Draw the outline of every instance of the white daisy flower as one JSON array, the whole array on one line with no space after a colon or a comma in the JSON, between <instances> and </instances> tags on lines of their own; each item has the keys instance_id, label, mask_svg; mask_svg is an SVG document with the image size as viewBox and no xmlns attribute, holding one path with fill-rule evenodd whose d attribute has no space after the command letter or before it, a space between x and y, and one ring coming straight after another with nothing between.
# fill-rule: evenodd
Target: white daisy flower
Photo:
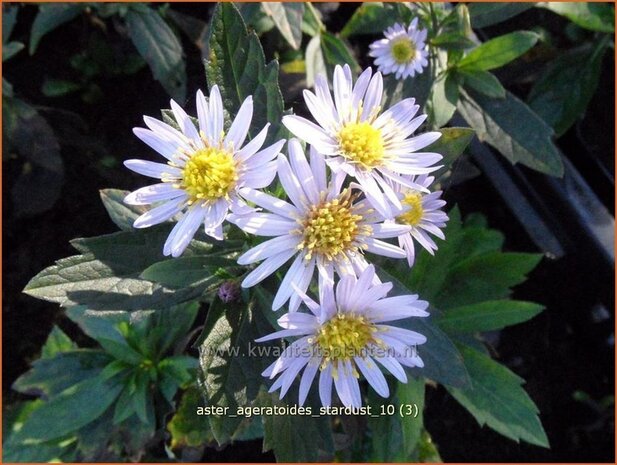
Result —
<instances>
[{"instance_id":1,"label":"white daisy flower","mask_svg":"<svg viewBox=\"0 0 617 465\"><path fill-rule=\"evenodd\" d=\"M418 18L414 18L407 29L402 25L397 23L383 31L385 38L376 41L369 45L370 51L368 55L375 58L375 64L384 75L387 74L395 73L396 79L404 79L423 73L423 68L428 65L426 45L427 29L417 29Z\"/></svg>"},{"instance_id":2,"label":"white daisy flower","mask_svg":"<svg viewBox=\"0 0 617 465\"><path fill-rule=\"evenodd\" d=\"M358 379L360 372L381 397L389 397L388 384L376 361L402 383L407 383L407 376L402 366L423 367L423 362L416 350L416 345L426 342L425 336L413 331L389 325L384 323L407 318L427 316L428 302L419 300L417 295L407 295L385 298L392 287L392 283L374 284L375 269L371 264L358 277L347 275L338 282L335 295L331 283L324 288L318 304L301 292L301 298L312 313L294 312L283 315L277 322L283 329L256 340L260 342L286 337L299 336L297 340L288 346L279 358L261 374L266 377L273 378L280 375L270 388L270 393L280 388L280 398L285 395L298 374L304 369L299 386L299 405L304 404L314 378L319 369L319 395L324 406L330 406L333 381L339 398L345 406L359 408L362 404Z\"/></svg>"},{"instance_id":3,"label":"white daisy flower","mask_svg":"<svg viewBox=\"0 0 617 465\"><path fill-rule=\"evenodd\" d=\"M243 147L252 120L253 104L251 95L245 99L227 133L223 131L224 117L221 96L217 86L213 86L208 102L200 90L196 96L199 130L186 113L175 101L171 101L172 112L181 132L161 121L145 116L144 120L149 129L134 128L134 134L168 160L166 164L134 159L125 161L125 166L139 174L160 179L162 182L136 190L125 198L126 203L132 205L147 205L162 202L135 220L134 228L143 228L164 222L180 213L181 217L171 232L164 246L164 255L181 256L200 225L204 225L206 234L219 239L223 239L222 224L231 208L236 212L247 212L251 210L238 195L238 190L244 187L261 188L268 186L276 175L276 157L284 144L283 139L260 151L267 135L268 125L253 139Z\"/></svg>"},{"instance_id":4,"label":"white daisy flower","mask_svg":"<svg viewBox=\"0 0 617 465\"><path fill-rule=\"evenodd\" d=\"M315 149L311 150L309 163L298 140L292 139L287 143L291 165L285 156L279 154L278 165L278 176L290 202L279 199L260 191L248 188L241 189L240 195L271 213L257 212L241 215L230 215L228 220L247 232L256 235L274 237L256 246L239 257L238 264L246 265L264 260L242 281L242 287L250 287L257 284L273 273L290 259L295 257L281 284L273 302L273 310L279 309L291 297L290 310L295 311L300 304L300 297L292 292L292 284L305 293L317 267L320 282L332 281L335 272L340 276L359 273L368 266L362 252L366 251L392 258L405 258L405 250L379 239L396 237L409 231L410 227L392 222L384 223L384 218L375 212L367 202L357 200L359 193L353 193L351 188L341 189L345 174L340 173L327 182L325 160Z\"/></svg>"},{"instance_id":5,"label":"white daisy flower","mask_svg":"<svg viewBox=\"0 0 617 465\"><path fill-rule=\"evenodd\" d=\"M383 87L382 75L378 72L373 76L370 68L364 71L353 86L351 71L349 65L335 67L333 82L333 101L325 76L319 75L315 81L315 93L305 89L304 96L308 108L318 124L296 115L284 116L283 123L294 135L304 140L328 158L328 163L335 172L343 171L356 178L365 192L368 199L381 214L388 218L393 216L391 204L397 209L402 208L399 199L385 179L412 187L401 175L427 174L439 167L430 167L443 158L440 154L416 152L432 143L440 137L440 132L429 132L413 137L409 136L426 120L426 115L415 117L419 107L413 98L404 99L380 115Z\"/></svg>"},{"instance_id":6,"label":"white daisy flower","mask_svg":"<svg viewBox=\"0 0 617 465\"><path fill-rule=\"evenodd\" d=\"M433 256L438 247L429 235L429 233L445 241L445 237L440 228L444 228L449 219L446 213L440 210L447 203L440 198L443 191L437 191L426 194L420 191L399 186L393 186L399 195L403 206L402 210L397 214L395 221L400 224L410 225L410 232L405 233L398 238L399 244L406 252L409 266L413 266L415 259L414 239ZM427 190L434 180L432 176L423 175L411 180L422 188Z\"/></svg>"}]
</instances>

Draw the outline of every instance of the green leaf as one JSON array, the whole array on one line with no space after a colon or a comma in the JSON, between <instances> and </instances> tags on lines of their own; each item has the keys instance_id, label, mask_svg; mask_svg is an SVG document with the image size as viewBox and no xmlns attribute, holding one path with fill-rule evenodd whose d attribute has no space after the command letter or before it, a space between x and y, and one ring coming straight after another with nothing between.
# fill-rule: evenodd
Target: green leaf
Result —
<instances>
[{"instance_id":1,"label":"green leaf","mask_svg":"<svg viewBox=\"0 0 617 465\"><path fill-rule=\"evenodd\" d=\"M448 49L457 50L464 50L468 48L473 47L476 43L464 35L457 31L455 32L444 32L440 34L434 38L430 40L430 44L434 46L441 47Z\"/></svg>"},{"instance_id":2,"label":"green leaf","mask_svg":"<svg viewBox=\"0 0 617 465\"><path fill-rule=\"evenodd\" d=\"M206 255L202 256L180 257L173 260L168 260L156 263L145 269L141 275L142 278L159 283L166 286L174 288L181 288L186 287L198 282L205 284L210 288L221 283L223 279L216 274L219 269L223 269L228 273L235 269L241 269L235 260L216 256Z\"/></svg>"},{"instance_id":3,"label":"green leaf","mask_svg":"<svg viewBox=\"0 0 617 465\"><path fill-rule=\"evenodd\" d=\"M362 3L357 9L341 31L341 36L346 38L353 35L370 34L380 34L388 27L397 22L402 22L407 23L411 18L411 10L407 7L403 5L378 2L372 2L368 3Z\"/></svg>"},{"instance_id":4,"label":"green leaf","mask_svg":"<svg viewBox=\"0 0 617 465\"><path fill-rule=\"evenodd\" d=\"M130 8L125 17L126 24L129 35L139 53L149 65L155 79L159 81L171 97L180 102L184 102L186 95L186 73L182 47L178 38L157 12L149 8Z\"/></svg>"},{"instance_id":5,"label":"green leaf","mask_svg":"<svg viewBox=\"0 0 617 465\"><path fill-rule=\"evenodd\" d=\"M529 106L548 124L554 128L557 135L561 136L583 115L597 88L602 67L603 58L606 52L608 35L595 46L584 46L561 54L554 60L548 64L546 69L534 84L528 97Z\"/></svg>"},{"instance_id":6,"label":"green leaf","mask_svg":"<svg viewBox=\"0 0 617 465\"><path fill-rule=\"evenodd\" d=\"M2 51L2 60L3 62L10 59L24 48L24 44L20 42L14 42L10 42L6 44L3 44Z\"/></svg>"},{"instance_id":7,"label":"green leaf","mask_svg":"<svg viewBox=\"0 0 617 465\"><path fill-rule=\"evenodd\" d=\"M458 87L455 76L450 73L443 73L435 80L426 104L426 111L433 127L438 128L444 126L451 118L456 110L456 105L458 101Z\"/></svg>"},{"instance_id":8,"label":"green leaf","mask_svg":"<svg viewBox=\"0 0 617 465\"><path fill-rule=\"evenodd\" d=\"M468 305L451 308L439 316L437 323L441 329L449 333L470 333L497 330L529 320L541 312L544 307L536 303L510 300L491 300Z\"/></svg>"},{"instance_id":9,"label":"green leaf","mask_svg":"<svg viewBox=\"0 0 617 465\"><path fill-rule=\"evenodd\" d=\"M82 85L78 83L70 81L58 79L46 79L43 83L41 90L42 94L48 97L55 97L67 95L82 89Z\"/></svg>"},{"instance_id":10,"label":"green leaf","mask_svg":"<svg viewBox=\"0 0 617 465\"><path fill-rule=\"evenodd\" d=\"M143 206L134 206L124 204L123 199L130 193L127 191L116 189L104 189L99 191L100 196L104 206L111 220L123 231L134 231L133 224L137 217L146 212L147 208Z\"/></svg>"},{"instance_id":11,"label":"green leaf","mask_svg":"<svg viewBox=\"0 0 617 465\"><path fill-rule=\"evenodd\" d=\"M529 2L484 2L482 3L469 3L468 6L472 27L477 28L481 28L491 26L507 20L535 6L535 3Z\"/></svg>"},{"instance_id":12,"label":"green leaf","mask_svg":"<svg viewBox=\"0 0 617 465\"><path fill-rule=\"evenodd\" d=\"M2 42L3 44L7 43L9 39L14 27L16 23L17 17L19 10L19 6L9 4L4 6L2 13Z\"/></svg>"},{"instance_id":13,"label":"green leaf","mask_svg":"<svg viewBox=\"0 0 617 465\"><path fill-rule=\"evenodd\" d=\"M22 440L43 442L59 438L73 432L97 419L116 399L122 388L121 384L108 382L95 377L83 381L68 388L33 412L17 435ZM50 419L53 419L53 427L50 427Z\"/></svg>"},{"instance_id":14,"label":"green leaf","mask_svg":"<svg viewBox=\"0 0 617 465\"><path fill-rule=\"evenodd\" d=\"M448 275L449 286L443 289L435 303L440 308L446 308L471 304L487 300L507 298L511 293L510 288L525 281L527 273L531 271L538 263L542 257L540 254L514 253L491 252L463 260L452 267Z\"/></svg>"},{"instance_id":15,"label":"green leaf","mask_svg":"<svg viewBox=\"0 0 617 465\"><path fill-rule=\"evenodd\" d=\"M320 415L316 418L309 415L273 415L263 415L264 432L263 451L272 450L278 462L324 462L326 457L330 462L334 451L334 445L329 415ZM263 395L265 401L260 403L260 406L275 406L284 407L291 404L279 399L277 393ZM306 406L310 406L313 414L319 415L320 402L316 399L315 392L311 390ZM287 396L293 397L294 393L290 392Z\"/></svg>"},{"instance_id":16,"label":"green leaf","mask_svg":"<svg viewBox=\"0 0 617 465\"><path fill-rule=\"evenodd\" d=\"M348 45L341 39L326 31L322 31L320 42L322 52L328 75L332 75L336 65L342 65L349 64L353 74L360 71L360 67Z\"/></svg>"},{"instance_id":17,"label":"green leaf","mask_svg":"<svg viewBox=\"0 0 617 465\"><path fill-rule=\"evenodd\" d=\"M34 54L42 37L63 24L70 21L79 15L88 6L84 4L75 4L68 3L64 4L45 4L39 5L39 9L32 25L30 36L29 51L30 55Z\"/></svg>"},{"instance_id":18,"label":"green leaf","mask_svg":"<svg viewBox=\"0 0 617 465\"><path fill-rule=\"evenodd\" d=\"M505 99L493 99L470 90L461 90L461 96L457 108L464 118L477 133L480 140L486 142L498 150L512 163L521 163L540 172L559 177L563 175L563 166L560 153L551 140L553 130L524 103L507 91Z\"/></svg>"},{"instance_id":19,"label":"green leaf","mask_svg":"<svg viewBox=\"0 0 617 465\"><path fill-rule=\"evenodd\" d=\"M202 384L207 405L229 407L233 413L238 406L249 406L256 398L263 381L261 374L274 360L273 353L274 343L256 344L254 340L270 332L272 328L263 315L264 309L259 308L253 299L248 305L242 302L225 303L216 298L210 306L199 346ZM239 426L242 419L225 416L209 416L212 432L218 443L223 444L230 440ZM264 350L259 354L252 353L251 350Z\"/></svg>"},{"instance_id":20,"label":"green leaf","mask_svg":"<svg viewBox=\"0 0 617 465\"><path fill-rule=\"evenodd\" d=\"M48 398L55 396L70 386L96 376L110 360L109 356L99 350L83 349L77 349L69 352L61 352L50 358L42 358L34 362L31 369L16 380L12 386L15 390L24 394L44 396Z\"/></svg>"},{"instance_id":21,"label":"green leaf","mask_svg":"<svg viewBox=\"0 0 617 465\"><path fill-rule=\"evenodd\" d=\"M262 2L262 7L266 14L271 17L275 25L283 37L293 49L299 49L302 39L302 24L305 8L303 3L275 2Z\"/></svg>"},{"instance_id":22,"label":"green leaf","mask_svg":"<svg viewBox=\"0 0 617 465\"><path fill-rule=\"evenodd\" d=\"M161 308L191 300L201 295L204 289L198 285L179 290L172 290L164 286L139 278L142 271L149 266L164 259L161 249L169 231L168 225L130 233L121 232L94 238L73 240L72 244L84 254L59 260L56 264L42 271L31 280L23 291L29 295L61 304L63 306L83 305L93 310L140 310ZM185 253L189 255L195 250L205 251L203 244L194 240Z\"/></svg>"},{"instance_id":23,"label":"green leaf","mask_svg":"<svg viewBox=\"0 0 617 465\"><path fill-rule=\"evenodd\" d=\"M472 51L457 63L457 67L462 69L487 70L498 68L514 60L525 53L535 45L538 39L538 34L528 31L518 31L500 36L483 43Z\"/></svg>"},{"instance_id":24,"label":"green leaf","mask_svg":"<svg viewBox=\"0 0 617 465\"><path fill-rule=\"evenodd\" d=\"M427 152L433 152L441 154L443 158L439 163L444 166L432 174L438 180L448 171L453 168L454 163L462 154L473 138L475 134L474 130L470 128L458 127L450 127L436 130L442 134L440 138L432 144L424 149Z\"/></svg>"},{"instance_id":25,"label":"green leaf","mask_svg":"<svg viewBox=\"0 0 617 465\"><path fill-rule=\"evenodd\" d=\"M215 8L210 27L208 40L209 50L205 63L206 74L209 86L219 85L225 109L229 115L235 115L246 97L253 95L253 119L249 133L253 138L267 123L271 123L266 143L272 143L285 132L280 123L283 113L283 98L278 83L278 63L274 60L266 66L264 53L258 38L254 32L248 32L241 16L236 7L231 3L219 3Z\"/></svg>"},{"instance_id":26,"label":"green leaf","mask_svg":"<svg viewBox=\"0 0 617 465\"><path fill-rule=\"evenodd\" d=\"M196 387L192 387L183 393L183 394L176 412L167 424L167 429L171 435L171 448L174 449L181 447L197 447L210 444L214 441L208 422L196 414L197 408L202 406L202 398L199 391Z\"/></svg>"},{"instance_id":27,"label":"green leaf","mask_svg":"<svg viewBox=\"0 0 617 465\"><path fill-rule=\"evenodd\" d=\"M41 359L50 358L60 353L71 351L77 349L77 345L58 327L54 325L46 341L41 350Z\"/></svg>"},{"instance_id":28,"label":"green leaf","mask_svg":"<svg viewBox=\"0 0 617 465\"><path fill-rule=\"evenodd\" d=\"M571 3L555 2L545 2L537 4L540 7L545 8L567 18L580 27L594 31L609 33L615 33L614 21L615 15L614 7L610 3L598 2L575 2Z\"/></svg>"},{"instance_id":29,"label":"green leaf","mask_svg":"<svg viewBox=\"0 0 617 465\"><path fill-rule=\"evenodd\" d=\"M496 98L505 98L506 92L497 77L496 77L491 73L487 71L477 70L467 70L463 69L459 72L464 78L464 85L468 86L477 91L489 97Z\"/></svg>"},{"instance_id":30,"label":"green leaf","mask_svg":"<svg viewBox=\"0 0 617 465\"><path fill-rule=\"evenodd\" d=\"M543 447L549 447L548 440L537 415L538 409L520 385L525 381L503 366L489 357L464 346L460 346L460 350L464 357L466 366L472 380L472 386L463 389L446 387L452 396L474 416L481 426L485 424L499 433L517 442L521 440Z\"/></svg>"},{"instance_id":31,"label":"green leaf","mask_svg":"<svg viewBox=\"0 0 617 465\"><path fill-rule=\"evenodd\" d=\"M369 392L369 404L372 410L372 415L368 417L367 424L371 432L370 456L370 462L409 462L416 461L414 453L418 447L423 427L423 417L425 386L424 378L415 378L409 377L407 384L396 383L396 388L391 397L384 399L377 396L373 391ZM389 405L394 406L394 414L390 415L387 409ZM418 417L414 416L417 411Z\"/></svg>"},{"instance_id":32,"label":"green leaf","mask_svg":"<svg viewBox=\"0 0 617 465\"><path fill-rule=\"evenodd\" d=\"M318 36L320 32L325 28L321 20L320 12L309 2L306 2L302 24L302 32L306 33L312 37Z\"/></svg>"}]
</instances>

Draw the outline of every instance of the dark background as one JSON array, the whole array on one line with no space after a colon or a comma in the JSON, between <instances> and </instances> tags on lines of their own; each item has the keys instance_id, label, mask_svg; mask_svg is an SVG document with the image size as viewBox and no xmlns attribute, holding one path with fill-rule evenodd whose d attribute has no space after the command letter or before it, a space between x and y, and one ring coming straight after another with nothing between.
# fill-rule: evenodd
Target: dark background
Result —
<instances>
[{"instance_id":1,"label":"dark background","mask_svg":"<svg viewBox=\"0 0 617 465\"><path fill-rule=\"evenodd\" d=\"M99 189L110 187L132 190L142 181L121 166L123 159L148 156L152 152L133 135L130 128L142 125L142 114L158 117L160 108L168 107L169 98L146 66L134 75L98 79L104 98L96 103L85 103L76 95L51 99L40 93L45 76L72 78L67 58L83 49L93 34L102 34L116 50L131 46L118 30L100 31L82 17L45 36L33 58L24 50L4 65L4 77L13 83L15 94L36 107L52 126L59 140L66 174L59 198L50 210L30 217L15 207L12 191L23 168L23 160L3 152L3 397L6 404L19 398L9 387L36 357L53 324L57 324L79 341L81 336L56 305L31 298L20 292L31 277L55 261L75 253L68 240L116 231L99 200ZM567 239L566 255L556 260L546 256L524 285L517 287L514 298L544 303L546 310L531 321L489 336L495 357L527 381L526 389L541 411L541 419L551 443L551 450L515 443L478 424L443 388L427 387L426 426L445 461L614 461L614 407L602 408L599 401L614 394L614 264L594 248L592 239L577 222L565 218L556 234ZM557 142L564 154L582 175L600 201L614 215L614 58L607 52L600 85L585 117ZM506 233L506 250L540 252L523 227L525 219L513 216L490 181L491 173L483 173L466 182L445 187L448 205L458 204L463 213L483 212L490 226ZM566 21L548 11L532 9L504 25L483 30L489 37L532 24L542 24L562 42ZM223 451L206 450L205 461L272 461L271 454L261 454L259 441L231 446ZM187 61L189 111L194 111L193 95L197 89L206 87L199 49L182 35ZM37 7L30 5L22 7L12 39L26 43ZM329 31L339 31L358 5L342 4L325 18ZM563 220L567 200L540 188L545 206ZM171 8L207 21L213 5L172 4ZM504 166L506 174L536 181L541 177L527 169ZM514 81L507 87L524 98L529 87ZM352 41L364 53L371 38ZM60 108L78 115L83 124L54 109ZM588 394L589 401L576 400L577 392Z\"/></svg>"}]
</instances>

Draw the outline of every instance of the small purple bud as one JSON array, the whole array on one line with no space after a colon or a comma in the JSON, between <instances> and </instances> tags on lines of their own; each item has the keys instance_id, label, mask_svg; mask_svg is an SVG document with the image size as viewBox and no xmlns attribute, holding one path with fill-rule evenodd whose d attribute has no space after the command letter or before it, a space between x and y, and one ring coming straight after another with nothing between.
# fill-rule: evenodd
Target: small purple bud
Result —
<instances>
[{"instance_id":1,"label":"small purple bud","mask_svg":"<svg viewBox=\"0 0 617 465\"><path fill-rule=\"evenodd\" d=\"M233 281L226 281L219 287L218 292L218 296L223 302L228 303L234 301L238 299L240 295L240 291L239 287L237 283Z\"/></svg>"}]
</instances>

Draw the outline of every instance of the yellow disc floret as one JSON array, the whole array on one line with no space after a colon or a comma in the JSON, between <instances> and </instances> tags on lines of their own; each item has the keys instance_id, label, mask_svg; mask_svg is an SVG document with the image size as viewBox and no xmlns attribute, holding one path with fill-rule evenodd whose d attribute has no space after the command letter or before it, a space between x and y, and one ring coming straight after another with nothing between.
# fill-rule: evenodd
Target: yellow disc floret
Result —
<instances>
[{"instance_id":1,"label":"yellow disc floret","mask_svg":"<svg viewBox=\"0 0 617 465\"><path fill-rule=\"evenodd\" d=\"M416 52L414 43L407 37L403 37L399 39L392 42L391 49L391 53L394 60L399 64L404 64L409 63L414 56Z\"/></svg>"},{"instance_id":2,"label":"yellow disc floret","mask_svg":"<svg viewBox=\"0 0 617 465\"><path fill-rule=\"evenodd\" d=\"M326 362L342 360L349 360L355 356L363 357L363 351L365 351L368 344L375 341L373 334L377 329L375 325L362 316L351 313L344 313L340 312L323 325L316 336L315 341L318 345Z\"/></svg>"},{"instance_id":3,"label":"yellow disc floret","mask_svg":"<svg viewBox=\"0 0 617 465\"><path fill-rule=\"evenodd\" d=\"M184 167L181 188L186 191L192 202L200 200L215 200L227 196L234 186L238 178L236 167L231 153L221 149L212 147L197 150L189 159Z\"/></svg>"},{"instance_id":4,"label":"yellow disc floret","mask_svg":"<svg viewBox=\"0 0 617 465\"><path fill-rule=\"evenodd\" d=\"M402 204L408 206L409 208L406 212L397 217L398 222L413 226L418 225L422 218L424 213L422 202L422 194L415 192L407 192L402 200Z\"/></svg>"},{"instance_id":5,"label":"yellow disc floret","mask_svg":"<svg viewBox=\"0 0 617 465\"><path fill-rule=\"evenodd\" d=\"M341 154L350 161L358 164L363 168L368 169L373 168L382 163L384 156L384 142L380 130L374 127L369 122L349 122L338 132L338 138Z\"/></svg>"},{"instance_id":6,"label":"yellow disc floret","mask_svg":"<svg viewBox=\"0 0 617 465\"><path fill-rule=\"evenodd\" d=\"M305 259L310 260L314 254L318 254L327 259L332 260L349 251L355 251L358 247L353 243L358 235L367 233L367 227L359 224L362 219L361 215L354 213L352 204L353 200L349 190L344 190L338 198L311 206L305 218L299 221L302 227L300 231L304 238L297 248L306 251Z\"/></svg>"}]
</instances>

